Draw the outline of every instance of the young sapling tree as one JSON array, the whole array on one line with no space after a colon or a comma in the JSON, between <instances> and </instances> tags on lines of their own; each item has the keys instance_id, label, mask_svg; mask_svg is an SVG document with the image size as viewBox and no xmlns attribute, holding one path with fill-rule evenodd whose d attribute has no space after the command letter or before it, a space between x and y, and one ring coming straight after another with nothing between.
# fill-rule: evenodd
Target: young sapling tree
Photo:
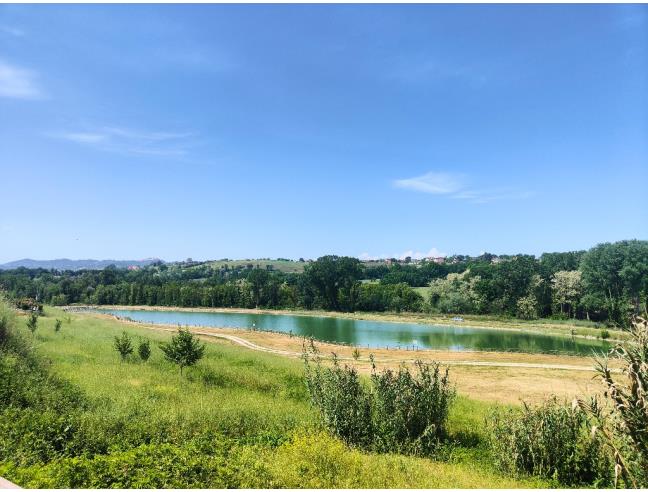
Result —
<instances>
[{"instance_id":1,"label":"young sapling tree","mask_svg":"<svg viewBox=\"0 0 648 492\"><path fill-rule=\"evenodd\" d=\"M180 328L177 335L173 336L170 342L161 345L161 348L164 353L167 360L178 365L180 369L180 374L182 375L184 367L194 366L202 357L205 349L205 345L199 342L198 338L187 329Z\"/></svg>"},{"instance_id":2,"label":"young sapling tree","mask_svg":"<svg viewBox=\"0 0 648 492\"><path fill-rule=\"evenodd\" d=\"M142 361L146 362L149 358L151 353L150 345L150 341L147 339L141 339L139 344L138 347L138 353Z\"/></svg>"},{"instance_id":3,"label":"young sapling tree","mask_svg":"<svg viewBox=\"0 0 648 492\"><path fill-rule=\"evenodd\" d=\"M129 355L133 353L133 348L131 339L129 335L124 331L121 336L117 337L117 335L114 340L114 346L116 350L120 355L122 362L126 360Z\"/></svg>"},{"instance_id":4,"label":"young sapling tree","mask_svg":"<svg viewBox=\"0 0 648 492\"><path fill-rule=\"evenodd\" d=\"M33 336L38 326L38 314L36 311L32 311L30 314L26 324L28 328L31 332Z\"/></svg>"}]
</instances>

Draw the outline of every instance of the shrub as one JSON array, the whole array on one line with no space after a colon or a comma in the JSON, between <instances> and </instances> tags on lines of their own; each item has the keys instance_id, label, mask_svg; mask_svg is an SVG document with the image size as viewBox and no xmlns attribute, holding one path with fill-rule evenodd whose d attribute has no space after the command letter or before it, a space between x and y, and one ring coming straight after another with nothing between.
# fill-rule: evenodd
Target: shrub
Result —
<instances>
[{"instance_id":1,"label":"shrub","mask_svg":"<svg viewBox=\"0 0 648 492\"><path fill-rule=\"evenodd\" d=\"M237 483L232 480L232 474L224 455L209 455L198 453L190 446L176 446L168 444L141 445L129 450L91 457L82 456L66 458L54 461L44 466L36 466L20 470L17 474L17 479L22 485L32 488L121 488L125 489L136 488L219 488L236 487Z\"/></svg>"},{"instance_id":2,"label":"shrub","mask_svg":"<svg viewBox=\"0 0 648 492\"><path fill-rule=\"evenodd\" d=\"M445 436L449 407L455 395L454 389L450 386L448 369L442 372L439 363L427 364L417 360L415 364L418 374L412 374L408 368L401 366L397 372L387 370L377 373L374 365L371 378L373 384L372 413L375 446L378 451L399 452L430 455Z\"/></svg>"},{"instance_id":3,"label":"shrub","mask_svg":"<svg viewBox=\"0 0 648 492\"><path fill-rule=\"evenodd\" d=\"M146 339L142 339L139 344L138 347L138 353L142 361L146 362L149 358L151 353L150 345L150 341Z\"/></svg>"},{"instance_id":4,"label":"shrub","mask_svg":"<svg viewBox=\"0 0 648 492\"><path fill-rule=\"evenodd\" d=\"M604 329L600 331L600 337L604 340L608 339L610 336L610 334L608 330L606 329Z\"/></svg>"},{"instance_id":5,"label":"shrub","mask_svg":"<svg viewBox=\"0 0 648 492\"><path fill-rule=\"evenodd\" d=\"M132 354L133 350L132 343L130 336L124 331L120 337L115 336L114 341L114 348L120 355L122 362L125 361L128 355Z\"/></svg>"},{"instance_id":6,"label":"shrub","mask_svg":"<svg viewBox=\"0 0 648 492\"><path fill-rule=\"evenodd\" d=\"M439 365L416 362L417 373L413 374L404 366L397 371L385 370L378 374L374 364L369 384L363 384L355 368L346 365L342 367L334 353L332 367L324 367L311 341L311 351L304 349L304 358L306 369L306 380L312 403L318 408L324 425L333 434L347 443L381 452L399 452L430 455L445 436L448 411L455 394L449 383L447 370L442 373Z\"/></svg>"},{"instance_id":7,"label":"shrub","mask_svg":"<svg viewBox=\"0 0 648 492\"><path fill-rule=\"evenodd\" d=\"M353 358L357 361L360 358L361 354L358 348L354 348L353 352L352 353Z\"/></svg>"},{"instance_id":8,"label":"shrub","mask_svg":"<svg viewBox=\"0 0 648 492\"><path fill-rule=\"evenodd\" d=\"M313 433L302 433L294 434L289 441L282 444L263 461L272 480L251 485L258 487L287 488L340 488L344 489L359 488L372 488L381 489L388 488L428 486L429 470L419 466L411 458L395 455L386 455L366 454L353 449L349 449L340 441L323 432Z\"/></svg>"},{"instance_id":9,"label":"shrub","mask_svg":"<svg viewBox=\"0 0 648 492\"><path fill-rule=\"evenodd\" d=\"M61 328L62 324L61 320L60 319L56 319L55 322L55 332L59 332Z\"/></svg>"},{"instance_id":10,"label":"shrub","mask_svg":"<svg viewBox=\"0 0 648 492\"><path fill-rule=\"evenodd\" d=\"M609 454L605 450L601 439L590 432L587 414L577 404L569 405L559 402L555 397L534 408L525 403L521 409L496 410L490 417L487 424L490 429L490 446L497 464L512 473L527 473L557 480L561 483L571 485L592 485L603 487L611 483L611 470Z\"/></svg>"},{"instance_id":11,"label":"shrub","mask_svg":"<svg viewBox=\"0 0 648 492\"><path fill-rule=\"evenodd\" d=\"M42 314L43 309L43 305L32 298L20 298L15 303L16 307L24 311L35 311Z\"/></svg>"},{"instance_id":12,"label":"shrub","mask_svg":"<svg viewBox=\"0 0 648 492\"><path fill-rule=\"evenodd\" d=\"M9 338L9 334L15 323L15 314L13 310L9 304L5 299L2 293L0 291L0 346L7 342Z\"/></svg>"},{"instance_id":13,"label":"shrub","mask_svg":"<svg viewBox=\"0 0 648 492\"><path fill-rule=\"evenodd\" d=\"M597 425L595 428L614 455L615 465L615 481L620 478L625 482L626 486L636 487L648 487L648 321L640 317L632 319L631 334L631 341L615 345L606 356L596 361L596 369L605 386L606 404L601 405L595 400L588 402L581 401L581 406L594 418ZM608 364L610 359L618 359L622 364L621 372L624 378L614 378Z\"/></svg>"},{"instance_id":14,"label":"shrub","mask_svg":"<svg viewBox=\"0 0 648 492\"><path fill-rule=\"evenodd\" d=\"M348 444L363 446L370 446L373 433L370 396L367 390L362 384L356 369L348 366L341 367L335 354L333 354L333 368L322 367L318 357L313 368L307 356L305 358L307 386L310 394L312 403L319 409L324 425L335 435Z\"/></svg>"}]
</instances>

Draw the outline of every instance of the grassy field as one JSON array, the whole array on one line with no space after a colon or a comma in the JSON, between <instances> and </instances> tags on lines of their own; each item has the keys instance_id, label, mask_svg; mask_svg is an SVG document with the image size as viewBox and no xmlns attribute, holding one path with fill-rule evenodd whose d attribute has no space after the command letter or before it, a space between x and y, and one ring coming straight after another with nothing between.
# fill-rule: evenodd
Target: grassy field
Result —
<instances>
[{"instance_id":1,"label":"grassy field","mask_svg":"<svg viewBox=\"0 0 648 492\"><path fill-rule=\"evenodd\" d=\"M226 260L209 261L208 264L211 268L217 270L225 266L230 268L245 267L249 264L251 264L262 269L264 269L271 265L273 270L288 273L302 273L307 262L280 260L266 260L255 259L251 260Z\"/></svg>"},{"instance_id":2,"label":"grassy field","mask_svg":"<svg viewBox=\"0 0 648 492\"><path fill-rule=\"evenodd\" d=\"M593 379L593 362L591 357L550 354L534 354L518 352L488 352L476 351L460 352L444 350L420 350L415 352L403 350L369 349L360 349L360 357L356 361L353 356L354 347L314 341L321 354L330 354L334 352L348 364L352 365L362 373L369 374L371 366L368 355L374 355L377 367L396 369L402 364L411 366L414 358L427 362L437 361L452 367L451 379L457 386L460 393L472 399L490 402L504 402L510 404L518 404L522 401L536 403L544 400L549 393L571 401L575 397L600 392L601 384ZM232 343L232 338L252 343L257 350L267 352L277 352L286 357L297 358L301 356L303 338L285 334L262 331L221 328L189 327L190 330L208 342L228 345ZM159 331L174 331L177 327L143 323L135 323L136 327ZM92 313L82 313L80 317L96 317L112 319L107 315ZM125 324L131 323L121 320Z\"/></svg>"},{"instance_id":3,"label":"grassy field","mask_svg":"<svg viewBox=\"0 0 648 492\"><path fill-rule=\"evenodd\" d=\"M309 405L302 375L301 362L221 343L208 343L204 359L181 376L176 368L164 360L158 345L171 335L103 318L73 315L70 323L64 322L60 333L54 331L55 318L65 319L63 312L48 307L33 338L26 332L24 316L19 318L19 326L39 354L51 361L52 372L80 389L89 403L76 417L73 432L61 446L62 452L37 456L15 452L0 465L0 474L24 487L327 487L514 488L552 485L535 479L506 477L498 472L491 463L484 441L484 417L494 405L460 396L452 410L449 423L451 441L438 460L392 455L378 455L350 449L320 430L314 410ZM147 363L134 360L122 363L112 346L113 337L124 330L136 338L145 337L152 341L152 357Z\"/></svg>"}]
</instances>

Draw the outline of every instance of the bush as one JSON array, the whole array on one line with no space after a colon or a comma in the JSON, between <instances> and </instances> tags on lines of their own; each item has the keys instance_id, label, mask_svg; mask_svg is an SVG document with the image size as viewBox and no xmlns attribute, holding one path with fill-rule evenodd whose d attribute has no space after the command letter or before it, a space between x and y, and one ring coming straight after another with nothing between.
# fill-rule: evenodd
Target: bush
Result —
<instances>
[{"instance_id":1,"label":"bush","mask_svg":"<svg viewBox=\"0 0 648 492\"><path fill-rule=\"evenodd\" d=\"M0 347L8 341L9 337L10 331L15 324L15 314L13 310L9 304L5 299L2 293L0 291Z\"/></svg>"},{"instance_id":2,"label":"bush","mask_svg":"<svg viewBox=\"0 0 648 492\"><path fill-rule=\"evenodd\" d=\"M22 298L15 301L16 307L24 311L35 311L39 313L39 314L43 312L43 305L32 298Z\"/></svg>"},{"instance_id":3,"label":"bush","mask_svg":"<svg viewBox=\"0 0 648 492\"><path fill-rule=\"evenodd\" d=\"M374 446L378 451L407 453L429 455L446 436L446 429L449 407L455 395L454 389L450 387L447 368L443 373L438 363L428 364L416 361L417 374L412 374L408 368L401 366L397 372L386 370L377 374L374 365L371 378L373 384L372 401L372 413L374 436Z\"/></svg>"},{"instance_id":4,"label":"bush","mask_svg":"<svg viewBox=\"0 0 648 492\"><path fill-rule=\"evenodd\" d=\"M604 340L608 339L610 336L610 334L608 330L606 329L604 329L600 331L600 337Z\"/></svg>"},{"instance_id":5,"label":"bush","mask_svg":"<svg viewBox=\"0 0 648 492\"><path fill-rule=\"evenodd\" d=\"M587 414L577 405L569 405L559 402L555 397L536 407L531 407L526 404L520 409L499 410L493 413L488 420L490 431L490 446L497 464L512 473L526 473L557 480L561 483L573 486L590 485L601 487L611 484L611 462L600 438L591 434Z\"/></svg>"},{"instance_id":6,"label":"bush","mask_svg":"<svg viewBox=\"0 0 648 492\"><path fill-rule=\"evenodd\" d=\"M307 386L310 394L312 403L319 409L324 425L335 435L348 444L363 446L370 446L373 434L373 426L371 416L371 407L370 396L366 388L362 384L356 369L347 366L341 367L334 353L333 368L322 367L318 358L313 368L310 364L309 359L305 356Z\"/></svg>"},{"instance_id":7,"label":"bush","mask_svg":"<svg viewBox=\"0 0 648 492\"><path fill-rule=\"evenodd\" d=\"M596 369L606 388L604 394L607 403L601 406L595 399L588 403L581 401L581 406L595 419L597 431L613 454L615 461L615 480L622 479L627 487L648 487L648 321L640 317L632 319L631 340L614 346L607 356L597 361ZM626 378L613 377L612 372L608 365L610 358L619 360L622 364L621 373Z\"/></svg>"},{"instance_id":8,"label":"bush","mask_svg":"<svg viewBox=\"0 0 648 492\"><path fill-rule=\"evenodd\" d=\"M216 455L199 453L191 446L177 446L165 444L139 446L129 450L91 457L84 456L60 459L43 466L36 466L18 471L14 471L7 467L10 475L24 486L31 488L120 488L124 489L139 488L153 489L158 488L221 488L234 487L238 485L233 479L233 473L223 452Z\"/></svg>"},{"instance_id":9,"label":"bush","mask_svg":"<svg viewBox=\"0 0 648 492\"><path fill-rule=\"evenodd\" d=\"M347 443L381 452L398 452L431 455L446 435L446 426L449 407L455 395L454 389L450 387L447 369L443 374L438 364L425 364L416 361L417 373L413 375L408 368L402 367L396 372L387 369L378 374L374 364L369 384L363 384L356 370L346 365L342 367L334 353L332 367L323 367L319 356L311 342L311 352L304 350L307 386L313 403L319 410L323 423L330 432Z\"/></svg>"}]
</instances>

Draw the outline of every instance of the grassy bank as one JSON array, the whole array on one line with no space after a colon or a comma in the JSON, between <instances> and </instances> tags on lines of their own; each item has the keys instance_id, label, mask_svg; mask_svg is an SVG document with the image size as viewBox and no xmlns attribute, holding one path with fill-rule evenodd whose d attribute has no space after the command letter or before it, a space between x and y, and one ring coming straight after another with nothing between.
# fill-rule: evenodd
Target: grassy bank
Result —
<instances>
[{"instance_id":1,"label":"grassy bank","mask_svg":"<svg viewBox=\"0 0 648 492\"><path fill-rule=\"evenodd\" d=\"M177 369L164 360L158 346L171 335L122 324L110 319L72 315L57 334L54 329L55 318L65 319L62 311L48 308L33 337L25 328L25 317L18 318L19 329L37 353L51 362L48 369L55 377L80 391L79 399L63 405L56 398L38 403L39 407L15 409L3 422L5 432L0 447L0 474L24 487L282 487L523 487L548 485L535 479L517 479L501 475L491 463L483 441L483 420L492 405L459 397L449 421L452 445L448 445L438 460L391 455L378 455L352 450L322 432L307 400L300 361L254 352L226 344L208 343L204 359L181 377ZM135 359L122 364L112 346L113 337L124 330L136 338L145 337L152 341L153 355L146 364Z\"/></svg>"}]
</instances>

